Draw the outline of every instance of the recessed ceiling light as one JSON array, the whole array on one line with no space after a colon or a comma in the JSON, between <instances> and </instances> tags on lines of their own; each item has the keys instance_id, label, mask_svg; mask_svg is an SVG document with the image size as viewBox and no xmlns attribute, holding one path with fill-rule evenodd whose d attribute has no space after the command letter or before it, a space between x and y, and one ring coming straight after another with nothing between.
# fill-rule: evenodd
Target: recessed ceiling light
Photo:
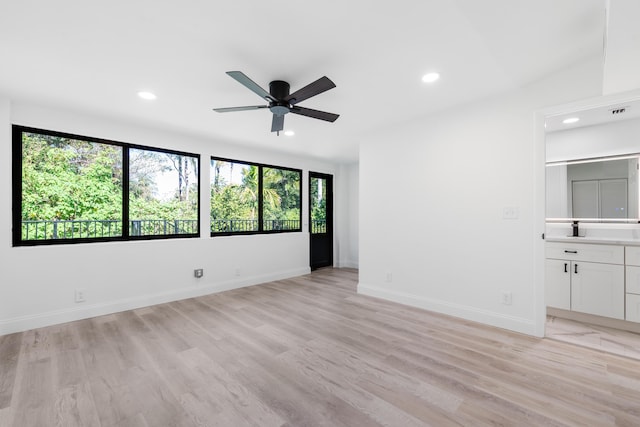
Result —
<instances>
[{"instance_id":1,"label":"recessed ceiling light","mask_svg":"<svg viewBox=\"0 0 640 427\"><path fill-rule=\"evenodd\" d=\"M140 91L139 93L138 91L138 96L143 99L148 100L154 100L158 97L156 95L150 92L144 91Z\"/></svg>"},{"instance_id":2,"label":"recessed ceiling light","mask_svg":"<svg viewBox=\"0 0 640 427\"><path fill-rule=\"evenodd\" d=\"M433 72L426 74L422 77L422 81L426 83L430 83L434 82L440 78L440 74L436 72Z\"/></svg>"},{"instance_id":3,"label":"recessed ceiling light","mask_svg":"<svg viewBox=\"0 0 640 427\"><path fill-rule=\"evenodd\" d=\"M570 124L578 122L580 120L579 117L569 117L571 118L564 119L563 122L565 124Z\"/></svg>"},{"instance_id":4,"label":"recessed ceiling light","mask_svg":"<svg viewBox=\"0 0 640 427\"><path fill-rule=\"evenodd\" d=\"M295 134L296 133L292 130L288 130L284 132L285 136L294 136Z\"/></svg>"}]
</instances>

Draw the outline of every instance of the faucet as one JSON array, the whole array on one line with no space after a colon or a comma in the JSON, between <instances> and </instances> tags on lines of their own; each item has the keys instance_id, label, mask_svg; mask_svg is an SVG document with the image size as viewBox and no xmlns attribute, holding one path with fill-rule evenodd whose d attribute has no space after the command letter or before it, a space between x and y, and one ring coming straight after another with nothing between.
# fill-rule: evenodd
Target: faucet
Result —
<instances>
[{"instance_id":1,"label":"faucet","mask_svg":"<svg viewBox=\"0 0 640 427\"><path fill-rule=\"evenodd\" d=\"M579 228L578 221L573 221L572 228L572 237L579 237Z\"/></svg>"}]
</instances>

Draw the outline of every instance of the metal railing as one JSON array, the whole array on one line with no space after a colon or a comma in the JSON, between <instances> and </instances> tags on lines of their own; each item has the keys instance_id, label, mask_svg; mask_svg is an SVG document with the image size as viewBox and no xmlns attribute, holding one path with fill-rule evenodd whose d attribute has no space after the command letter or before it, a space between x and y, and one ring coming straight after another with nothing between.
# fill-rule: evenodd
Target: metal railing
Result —
<instances>
[{"instance_id":1,"label":"metal railing","mask_svg":"<svg viewBox=\"0 0 640 427\"><path fill-rule=\"evenodd\" d=\"M23 220L22 225L22 240L36 240L119 237L123 235L122 228L122 221L116 220ZM194 234L198 232L198 220L170 220L136 219L129 221L129 236L138 236L171 235L184 234ZM259 220L231 219L211 219L211 232L218 233L249 232L259 231ZM300 230L300 220L275 220L263 220L263 231L279 231ZM312 221L312 233L326 233L326 223L322 221Z\"/></svg>"},{"instance_id":2,"label":"metal railing","mask_svg":"<svg viewBox=\"0 0 640 427\"><path fill-rule=\"evenodd\" d=\"M232 219L211 219L211 232L216 233L253 232L259 231L259 220ZM263 220L263 231L283 231L296 230L300 229L300 220Z\"/></svg>"},{"instance_id":3,"label":"metal railing","mask_svg":"<svg viewBox=\"0 0 640 427\"><path fill-rule=\"evenodd\" d=\"M311 233L314 234L320 234L327 233L327 227L326 220L312 220L311 223Z\"/></svg>"},{"instance_id":4,"label":"metal railing","mask_svg":"<svg viewBox=\"0 0 640 427\"><path fill-rule=\"evenodd\" d=\"M164 235L189 234L194 234L198 232L198 220L130 220L130 236L137 236Z\"/></svg>"},{"instance_id":5,"label":"metal railing","mask_svg":"<svg viewBox=\"0 0 640 427\"><path fill-rule=\"evenodd\" d=\"M31 240L68 239L83 238L105 238L122 236L122 221L118 220L24 220L22 224L22 240ZM193 234L198 232L198 220L143 220L131 220L129 230L131 236L171 235L182 234Z\"/></svg>"},{"instance_id":6,"label":"metal railing","mask_svg":"<svg viewBox=\"0 0 640 427\"><path fill-rule=\"evenodd\" d=\"M283 231L300 229L300 221L296 220L263 220L263 231L272 231L276 230Z\"/></svg>"},{"instance_id":7,"label":"metal railing","mask_svg":"<svg viewBox=\"0 0 640 427\"><path fill-rule=\"evenodd\" d=\"M68 239L77 238L114 237L122 236L122 221L116 220L27 220L22 222L22 240L29 240Z\"/></svg>"},{"instance_id":8,"label":"metal railing","mask_svg":"<svg viewBox=\"0 0 640 427\"><path fill-rule=\"evenodd\" d=\"M211 231L214 233L221 233L244 232L258 231L259 221L257 220L233 219L211 219Z\"/></svg>"}]
</instances>

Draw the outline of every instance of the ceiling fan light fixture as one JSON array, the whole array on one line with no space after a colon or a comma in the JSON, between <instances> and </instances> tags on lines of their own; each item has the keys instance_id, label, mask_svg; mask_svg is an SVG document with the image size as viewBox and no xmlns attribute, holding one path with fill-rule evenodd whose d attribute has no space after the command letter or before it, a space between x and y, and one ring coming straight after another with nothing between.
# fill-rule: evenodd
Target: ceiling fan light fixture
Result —
<instances>
[{"instance_id":1,"label":"ceiling fan light fixture","mask_svg":"<svg viewBox=\"0 0 640 427\"><path fill-rule=\"evenodd\" d=\"M436 81L440 78L440 74L436 72L431 72L424 75L423 74L422 81L425 83L432 83Z\"/></svg>"},{"instance_id":2,"label":"ceiling fan light fixture","mask_svg":"<svg viewBox=\"0 0 640 427\"><path fill-rule=\"evenodd\" d=\"M284 133L285 136L294 136L295 134L296 133L292 130L286 130Z\"/></svg>"},{"instance_id":3,"label":"ceiling fan light fixture","mask_svg":"<svg viewBox=\"0 0 640 427\"><path fill-rule=\"evenodd\" d=\"M154 93L146 91L140 91L136 94L141 98L147 100L153 100L157 99L157 97Z\"/></svg>"}]
</instances>

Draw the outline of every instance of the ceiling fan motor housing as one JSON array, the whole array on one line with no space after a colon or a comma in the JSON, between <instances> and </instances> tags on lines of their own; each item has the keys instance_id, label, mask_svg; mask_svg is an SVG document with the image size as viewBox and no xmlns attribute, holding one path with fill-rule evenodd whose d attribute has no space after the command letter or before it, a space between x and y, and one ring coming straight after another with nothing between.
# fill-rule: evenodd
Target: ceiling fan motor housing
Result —
<instances>
[{"instance_id":1,"label":"ceiling fan motor housing","mask_svg":"<svg viewBox=\"0 0 640 427\"><path fill-rule=\"evenodd\" d=\"M286 81L276 80L269 83L269 91L272 96L277 100L282 100L287 97L290 93L290 85Z\"/></svg>"},{"instance_id":2,"label":"ceiling fan motor housing","mask_svg":"<svg viewBox=\"0 0 640 427\"><path fill-rule=\"evenodd\" d=\"M276 80L269 83L269 91L273 98L274 98L278 101L273 101L269 103L269 108L271 112L277 115L284 115L290 112L290 106L289 102L284 100L289 94L290 90L290 86L286 81Z\"/></svg>"}]
</instances>

